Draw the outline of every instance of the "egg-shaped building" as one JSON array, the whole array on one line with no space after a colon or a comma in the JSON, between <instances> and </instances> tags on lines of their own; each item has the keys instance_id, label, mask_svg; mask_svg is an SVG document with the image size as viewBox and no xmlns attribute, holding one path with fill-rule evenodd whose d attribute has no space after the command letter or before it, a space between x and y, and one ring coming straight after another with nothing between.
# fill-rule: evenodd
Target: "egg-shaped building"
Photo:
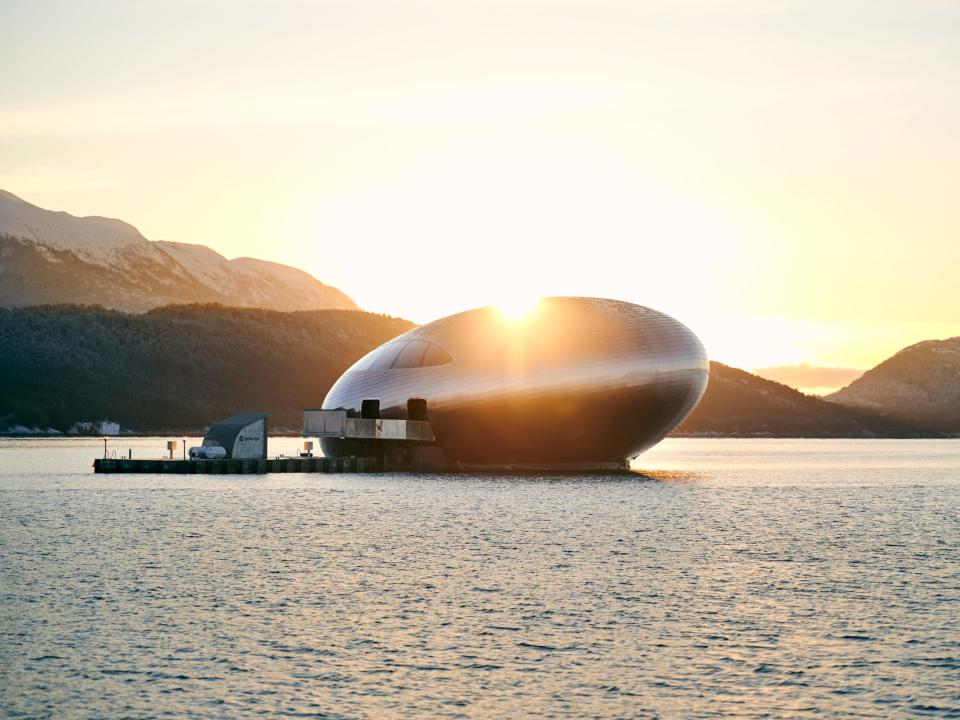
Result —
<instances>
[{"instance_id":1,"label":"egg-shaped building","mask_svg":"<svg viewBox=\"0 0 960 720\"><path fill-rule=\"evenodd\" d=\"M656 310L620 301L578 297L543 298L525 317L512 318L492 307L470 310L420 326L373 350L347 370L330 390L323 404L324 410L346 410L349 416L359 417L379 400L379 418L428 420L447 464L454 467L511 467L599 469L618 467L662 439L692 411L706 390L709 362L701 342L685 325ZM350 438L323 437L321 446L328 458L361 453Z\"/></svg>"}]
</instances>

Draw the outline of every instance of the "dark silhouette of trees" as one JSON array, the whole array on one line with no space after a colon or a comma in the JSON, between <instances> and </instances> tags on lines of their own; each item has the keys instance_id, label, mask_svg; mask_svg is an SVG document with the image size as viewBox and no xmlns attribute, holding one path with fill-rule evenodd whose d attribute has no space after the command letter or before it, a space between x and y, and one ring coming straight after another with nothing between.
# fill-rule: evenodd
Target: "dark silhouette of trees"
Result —
<instances>
[{"instance_id":1,"label":"dark silhouette of trees","mask_svg":"<svg viewBox=\"0 0 960 720\"><path fill-rule=\"evenodd\" d=\"M269 410L273 427L300 428L302 408L319 407L328 389L346 368L369 350L412 327L407 320L357 311L329 310L286 313L208 305L173 305L140 314L129 314L93 306L62 305L0 310L0 417L4 426L50 427L63 431L77 421L104 418L119 420L122 428L140 431L201 429L216 420L241 410Z\"/></svg>"}]
</instances>

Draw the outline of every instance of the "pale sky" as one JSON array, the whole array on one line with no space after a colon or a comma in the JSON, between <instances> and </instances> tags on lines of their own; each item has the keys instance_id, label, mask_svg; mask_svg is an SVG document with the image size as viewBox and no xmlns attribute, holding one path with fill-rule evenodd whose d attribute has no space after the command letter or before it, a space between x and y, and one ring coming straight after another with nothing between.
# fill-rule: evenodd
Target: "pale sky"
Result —
<instances>
[{"instance_id":1,"label":"pale sky","mask_svg":"<svg viewBox=\"0 0 960 720\"><path fill-rule=\"evenodd\" d=\"M3 0L0 4L0 187L46 208L117 217L136 225L147 238L206 244L229 257L248 255L296 265L346 292L366 309L424 321L464 308L542 294L607 296L644 304L672 314L698 332L712 357L745 368L799 365L866 368L912 342L960 333L960 2L563 1L309 2L55 2Z\"/></svg>"}]
</instances>

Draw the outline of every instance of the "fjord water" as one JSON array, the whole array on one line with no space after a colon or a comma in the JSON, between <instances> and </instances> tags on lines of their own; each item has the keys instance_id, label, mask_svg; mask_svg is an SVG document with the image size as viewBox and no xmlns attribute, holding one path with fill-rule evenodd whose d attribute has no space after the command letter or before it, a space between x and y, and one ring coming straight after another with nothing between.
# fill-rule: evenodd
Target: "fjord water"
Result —
<instances>
[{"instance_id":1,"label":"fjord water","mask_svg":"<svg viewBox=\"0 0 960 720\"><path fill-rule=\"evenodd\" d=\"M542 477L363 475L178 476L93 475L90 464L103 445L95 440L0 440L0 707L8 717L587 717L892 717L960 717L960 441L668 440L639 458L636 477ZM116 440L136 456L159 455L161 440ZM296 448L297 439L276 439L271 452Z\"/></svg>"}]
</instances>

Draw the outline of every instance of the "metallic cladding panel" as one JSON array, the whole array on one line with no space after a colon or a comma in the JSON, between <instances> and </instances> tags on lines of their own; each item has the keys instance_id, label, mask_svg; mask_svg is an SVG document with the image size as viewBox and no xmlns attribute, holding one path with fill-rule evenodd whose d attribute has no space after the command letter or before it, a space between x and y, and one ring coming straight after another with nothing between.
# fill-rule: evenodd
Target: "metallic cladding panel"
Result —
<instances>
[{"instance_id":1,"label":"metallic cladding panel","mask_svg":"<svg viewBox=\"0 0 960 720\"><path fill-rule=\"evenodd\" d=\"M265 442L266 438L266 419L259 419L243 427L236 437L232 450L228 450L230 459L266 458Z\"/></svg>"},{"instance_id":2,"label":"metallic cladding panel","mask_svg":"<svg viewBox=\"0 0 960 720\"><path fill-rule=\"evenodd\" d=\"M347 412L343 411L305 410L303 414L303 435L321 435L325 434L336 435L344 435Z\"/></svg>"},{"instance_id":3,"label":"metallic cladding panel","mask_svg":"<svg viewBox=\"0 0 960 720\"><path fill-rule=\"evenodd\" d=\"M482 308L443 318L405 333L387 345L425 339L449 353L453 362L428 367L359 370L376 364L377 349L345 373L329 391L322 407L358 413L363 398L379 398L382 418L404 418L409 397L426 397L431 425L449 458L466 463L501 464L528 462L583 462L618 461L635 455L658 442L690 413L706 389L708 362L704 348L692 332L676 320L648 308L619 301L591 298L546 298L526 321L510 321L493 308ZM334 457L340 452L336 440L322 440L324 452Z\"/></svg>"},{"instance_id":4,"label":"metallic cladding panel","mask_svg":"<svg viewBox=\"0 0 960 720\"><path fill-rule=\"evenodd\" d=\"M366 439L401 440L413 440L434 441L434 437L428 422L396 419L371 419L349 418L345 420L343 436L347 438Z\"/></svg>"},{"instance_id":5,"label":"metallic cladding panel","mask_svg":"<svg viewBox=\"0 0 960 720\"><path fill-rule=\"evenodd\" d=\"M267 457L267 419L270 414L263 412L246 412L236 414L217 423L208 429L202 442L203 447L223 447L229 458L252 457ZM252 441L248 441L247 435L252 435ZM249 427L252 432L247 432ZM245 439L240 440L241 436Z\"/></svg>"}]
</instances>

